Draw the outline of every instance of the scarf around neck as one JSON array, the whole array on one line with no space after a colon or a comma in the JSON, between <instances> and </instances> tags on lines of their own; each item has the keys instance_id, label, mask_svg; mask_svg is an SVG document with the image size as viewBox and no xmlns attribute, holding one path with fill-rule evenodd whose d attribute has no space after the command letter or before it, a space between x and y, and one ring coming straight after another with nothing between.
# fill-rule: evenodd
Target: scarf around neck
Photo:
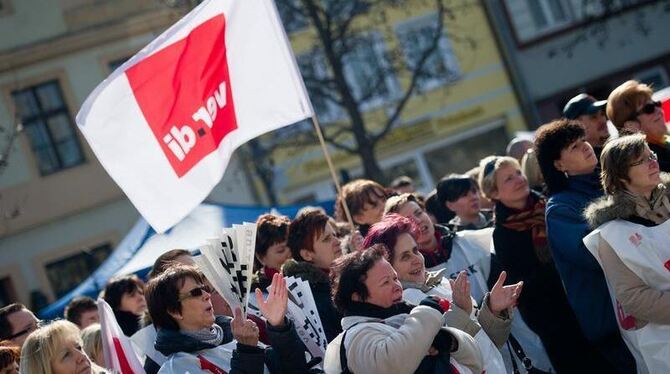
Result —
<instances>
[{"instance_id":1,"label":"scarf around neck","mask_svg":"<svg viewBox=\"0 0 670 374\"><path fill-rule=\"evenodd\" d=\"M204 343L210 344L214 346L219 346L223 341L224 337L224 333L222 327L214 323L211 327L196 331L181 331L182 334L190 337Z\"/></svg>"},{"instance_id":2,"label":"scarf around neck","mask_svg":"<svg viewBox=\"0 0 670 374\"><path fill-rule=\"evenodd\" d=\"M511 230L521 232L531 230L533 248L538 259L542 263L548 263L551 259L546 232L545 212L546 204L546 200L540 196L535 197L532 192L528 197L525 208L521 210L515 210L508 208L511 212L502 224L502 226Z\"/></svg>"},{"instance_id":3,"label":"scarf around neck","mask_svg":"<svg viewBox=\"0 0 670 374\"><path fill-rule=\"evenodd\" d=\"M409 313L412 309L413 305L403 302L397 303L387 309L376 305L364 302L358 302L352 301L344 315L347 316L359 316L383 319L386 319L399 314Z\"/></svg>"}]
</instances>

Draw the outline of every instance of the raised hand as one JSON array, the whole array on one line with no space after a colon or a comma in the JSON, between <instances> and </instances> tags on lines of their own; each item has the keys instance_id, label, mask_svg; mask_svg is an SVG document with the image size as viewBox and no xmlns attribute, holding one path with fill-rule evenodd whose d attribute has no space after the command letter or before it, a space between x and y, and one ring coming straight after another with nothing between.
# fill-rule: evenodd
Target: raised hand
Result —
<instances>
[{"instance_id":1,"label":"raised hand","mask_svg":"<svg viewBox=\"0 0 670 374\"><path fill-rule=\"evenodd\" d=\"M452 295L454 304L469 314L472 312L473 305L470 290L470 285L468 277L466 271L461 271L458 275L455 281L451 279L449 279L450 284L452 289Z\"/></svg>"},{"instance_id":2,"label":"raised hand","mask_svg":"<svg viewBox=\"0 0 670 374\"><path fill-rule=\"evenodd\" d=\"M502 271L498 279L490 292L490 295L488 300L489 308L494 315L498 315L503 311L511 308L515 306L521 293L523 285L523 281L517 283L512 285L503 286L507 276L505 271Z\"/></svg>"},{"instance_id":3,"label":"raised hand","mask_svg":"<svg viewBox=\"0 0 670 374\"><path fill-rule=\"evenodd\" d=\"M350 247L352 251L360 251L364 249L364 239L361 233L357 230L356 230L350 235L349 239L350 243Z\"/></svg>"},{"instance_id":4,"label":"raised hand","mask_svg":"<svg viewBox=\"0 0 670 374\"><path fill-rule=\"evenodd\" d=\"M270 325L276 327L280 327L284 325L284 318L287 310L288 296L288 290L286 286L286 281L281 274L277 273L273 276L269 294L266 300L263 300L262 292L257 287L256 292L257 304L262 314Z\"/></svg>"},{"instance_id":5,"label":"raised hand","mask_svg":"<svg viewBox=\"0 0 670 374\"><path fill-rule=\"evenodd\" d=\"M231 323L231 328L233 336L237 341L239 343L250 346L256 346L258 342L259 336L259 330L256 324L252 321L244 317L240 308L236 308L234 313L234 317Z\"/></svg>"}]
</instances>

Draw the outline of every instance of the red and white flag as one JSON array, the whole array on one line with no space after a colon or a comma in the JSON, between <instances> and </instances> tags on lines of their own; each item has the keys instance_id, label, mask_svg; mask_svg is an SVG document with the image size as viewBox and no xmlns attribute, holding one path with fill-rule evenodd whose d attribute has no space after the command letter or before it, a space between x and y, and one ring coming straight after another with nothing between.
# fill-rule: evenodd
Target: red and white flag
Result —
<instances>
[{"instance_id":1,"label":"red and white flag","mask_svg":"<svg viewBox=\"0 0 670 374\"><path fill-rule=\"evenodd\" d=\"M272 0L206 0L125 63L95 89L86 100L76 118L77 124L105 169L124 191L138 210L157 232L163 232L178 222L203 200L220 180L234 150L247 141L264 133L311 117L313 112L287 38Z\"/></svg>"},{"instance_id":2,"label":"red and white flag","mask_svg":"<svg viewBox=\"0 0 670 374\"><path fill-rule=\"evenodd\" d=\"M112 373L131 374L144 374L145 372L138 356L132 345L130 338L126 337L120 327L109 304L103 299L98 298L97 302L100 319L101 330L103 350L106 368L112 369Z\"/></svg>"}]
</instances>

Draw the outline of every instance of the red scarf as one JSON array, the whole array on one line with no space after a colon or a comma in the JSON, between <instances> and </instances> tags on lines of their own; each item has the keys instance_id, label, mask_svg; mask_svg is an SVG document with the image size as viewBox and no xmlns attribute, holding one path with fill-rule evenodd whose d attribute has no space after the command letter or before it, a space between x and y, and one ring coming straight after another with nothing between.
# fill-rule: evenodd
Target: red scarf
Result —
<instances>
[{"instance_id":1,"label":"red scarf","mask_svg":"<svg viewBox=\"0 0 670 374\"><path fill-rule=\"evenodd\" d=\"M551 255L548 246L545 218L546 200L541 197L535 201L532 195L529 195L526 206L523 210L518 211L514 214L509 215L502 226L515 231L531 231L533 246L539 261L543 263L548 263L551 259Z\"/></svg>"}]
</instances>

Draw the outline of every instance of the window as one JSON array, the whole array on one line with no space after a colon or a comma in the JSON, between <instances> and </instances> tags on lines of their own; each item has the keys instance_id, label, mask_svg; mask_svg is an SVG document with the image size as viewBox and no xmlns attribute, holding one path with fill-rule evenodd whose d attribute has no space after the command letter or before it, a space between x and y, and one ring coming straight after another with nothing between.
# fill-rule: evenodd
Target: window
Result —
<instances>
[{"instance_id":1,"label":"window","mask_svg":"<svg viewBox=\"0 0 670 374\"><path fill-rule=\"evenodd\" d=\"M11 93L25 131L29 139L32 149L36 156L40 173L46 175L54 173L63 169L75 166L84 162L83 154L73 126L70 114L64 100L59 83L54 80Z\"/></svg>"},{"instance_id":2,"label":"window","mask_svg":"<svg viewBox=\"0 0 670 374\"><path fill-rule=\"evenodd\" d=\"M372 33L353 40L350 48L343 57L345 78L352 89L352 93L362 111L369 110L384 104L388 100L394 98L398 91L398 84L386 54L385 46L381 36L377 33Z\"/></svg>"},{"instance_id":3,"label":"window","mask_svg":"<svg viewBox=\"0 0 670 374\"><path fill-rule=\"evenodd\" d=\"M670 85L667 74L664 68L660 66L658 66L640 72L635 74L635 78L641 82L651 86L655 90L661 89L669 85Z\"/></svg>"},{"instance_id":4,"label":"window","mask_svg":"<svg viewBox=\"0 0 670 374\"><path fill-rule=\"evenodd\" d=\"M50 263L45 266L48 278L57 299L82 282L106 260L112 250L111 245L108 243L89 249L84 249L78 253Z\"/></svg>"},{"instance_id":5,"label":"window","mask_svg":"<svg viewBox=\"0 0 670 374\"><path fill-rule=\"evenodd\" d=\"M439 180L443 177L451 173L463 173L477 166L479 161L485 157L494 154L504 154L509 138L504 127L498 127L494 129L442 147L437 148L424 154L426 160L431 174L434 180Z\"/></svg>"},{"instance_id":6,"label":"window","mask_svg":"<svg viewBox=\"0 0 670 374\"><path fill-rule=\"evenodd\" d=\"M513 25L516 36L519 42L529 42L549 33L553 32L566 27L575 21L572 0L505 0L505 7Z\"/></svg>"},{"instance_id":7,"label":"window","mask_svg":"<svg viewBox=\"0 0 670 374\"><path fill-rule=\"evenodd\" d=\"M528 5L535 25L538 31L544 30L564 23L568 20L568 16L566 4L561 0L527 0Z\"/></svg>"},{"instance_id":8,"label":"window","mask_svg":"<svg viewBox=\"0 0 670 374\"><path fill-rule=\"evenodd\" d=\"M304 29L307 25L307 21L305 17L299 0L277 0L276 3L277 9L287 34L289 34Z\"/></svg>"},{"instance_id":9,"label":"window","mask_svg":"<svg viewBox=\"0 0 670 374\"><path fill-rule=\"evenodd\" d=\"M439 38L436 50L430 54L424 64L423 74L420 75L417 82L419 91L424 91L457 79L460 75L460 70L457 59L452 49L451 44L447 37L444 34ZM397 28L396 32L402 48L407 66L410 71L414 71L421 57L431 46L437 31L437 21L433 14L429 17L423 17L408 24L402 25Z\"/></svg>"},{"instance_id":10,"label":"window","mask_svg":"<svg viewBox=\"0 0 670 374\"><path fill-rule=\"evenodd\" d=\"M335 90L329 88L322 82L328 78L329 74L323 54L320 50L317 50L298 56L297 61L301 72L304 78L306 86L310 99L320 121L324 123L332 122L338 119L342 114L339 106L335 101L336 97Z\"/></svg>"}]
</instances>

